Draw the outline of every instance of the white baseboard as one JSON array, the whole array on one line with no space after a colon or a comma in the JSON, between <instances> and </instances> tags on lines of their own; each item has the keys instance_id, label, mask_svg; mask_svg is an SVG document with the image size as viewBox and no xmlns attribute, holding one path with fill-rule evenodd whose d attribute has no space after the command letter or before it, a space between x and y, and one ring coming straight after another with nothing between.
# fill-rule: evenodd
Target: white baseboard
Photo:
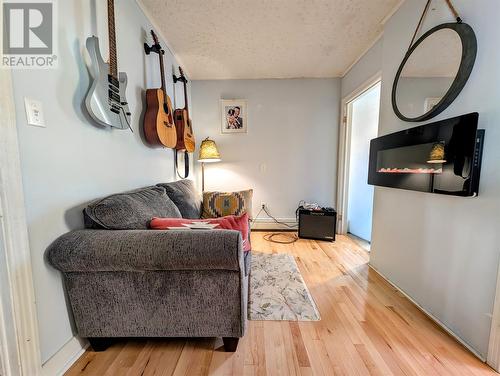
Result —
<instances>
[{"instance_id":1,"label":"white baseboard","mask_svg":"<svg viewBox=\"0 0 500 376\"><path fill-rule=\"evenodd\" d=\"M280 224L276 223L273 219L269 218L258 218L253 221L252 226L252 230L297 230L298 228L297 223L295 218L277 218L278 221L285 223L290 226L295 226L293 229L285 225Z\"/></svg>"},{"instance_id":2,"label":"white baseboard","mask_svg":"<svg viewBox=\"0 0 500 376\"><path fill-rule=\"evenodd\" d=\"M382 277L386 281L392 286L396 289L402 294L410 301L421 311L457 341L466 348L474 355L482 361L486 363L486 359L468 344L448 327L436 317L423 307L409 295L397 285L391 281L382 273L373 266L374 265L369 264L369 267Z\"/></svg>"},{"instance_id":3,"label":"white baseboard","mask_svg":"<svg viewBox=\"0 0 500 376\"><path fill-rule=\"evenodd\" d=\"M87 341L75 336L70 340L53 356L42 366L42 376L62 376L76 361L85 351L89 345Z\"/></svg>"}]
</instances>

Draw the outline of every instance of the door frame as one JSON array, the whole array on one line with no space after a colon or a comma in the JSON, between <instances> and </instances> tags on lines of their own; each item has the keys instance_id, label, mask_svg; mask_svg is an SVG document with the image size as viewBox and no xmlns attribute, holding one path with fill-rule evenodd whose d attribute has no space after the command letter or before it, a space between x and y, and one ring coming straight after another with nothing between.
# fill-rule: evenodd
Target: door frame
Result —
<instances>
[{"instance_id":1,"label":"door frame","mask_svg":"<svg viewBox=\"0 0 500 376\"><path fill-rule=\"evenodd\" d=\"M0 341L3 364L7 375L39 375L42 371L34 288L32 274L31 262L21 170L13 89L11 71L7 69L0 69L0 111L2 115L0 119L0 229L3 240L3 252L2 257L5 261L8 281L7 286L2 286L2 292L9 298L1 301L1 311L12 313L7 315L2 314L0 318L0 327L7 328L16 335L11 341ZM9 359L17 359L14 365ZM2 16L2 10L0 6L0 20Z\"/></svg>"},{"instance_id":2,"label":"door frame","mask_svg":"<svg viewBox=\"0 0 500 376\"><path fill-rule=\"evenodd\" d=\"M347 234L348 203L349 181L350 151L352 124L352 102L376 85L382 82L382 75L380 71L367 80L356 89L341 100L341 112L339 136L338 172L337 193L337 229L339 234Z\"/></svg>"}]
</instances>

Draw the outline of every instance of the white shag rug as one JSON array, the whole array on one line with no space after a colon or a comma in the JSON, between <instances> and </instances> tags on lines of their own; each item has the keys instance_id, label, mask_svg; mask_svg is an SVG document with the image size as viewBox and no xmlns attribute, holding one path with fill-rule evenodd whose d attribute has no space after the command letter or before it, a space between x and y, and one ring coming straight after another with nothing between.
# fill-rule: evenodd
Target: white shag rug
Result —
<instances>
[{"instance_id":1,"label":"white shag rug","mask_svg":"<svg viewBox=\"0 0 500 376\"><path fill-rule=\"evenodd\" d=\"M250 320L294 321L320 321L320 315L315 303L307 287L304 282L293 256L288 254L267 254L252 252L252 258L250 278L250 287L248 311Z\"/></svg>"}]
</instances>

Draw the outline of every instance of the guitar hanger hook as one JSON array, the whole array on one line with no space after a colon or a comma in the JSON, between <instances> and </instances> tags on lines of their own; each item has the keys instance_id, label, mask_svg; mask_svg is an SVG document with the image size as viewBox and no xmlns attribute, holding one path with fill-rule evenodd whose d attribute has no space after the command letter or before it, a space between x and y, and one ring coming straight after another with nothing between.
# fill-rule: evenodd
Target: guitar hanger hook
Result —
<instances>
[{"instance_id":1,"label":"guitar hanger hook","mask_svg":"<svg viewBox=\"0 0 500 376\"><path fill-rule=\"evenodd\" d=\"M144 48L146 55L148 55L152 52L157 53L163 55L165 54L165 52L161 47L159 44L154 44L150 46L146 43L144 43Z\"/></svg>"}]
</instances>

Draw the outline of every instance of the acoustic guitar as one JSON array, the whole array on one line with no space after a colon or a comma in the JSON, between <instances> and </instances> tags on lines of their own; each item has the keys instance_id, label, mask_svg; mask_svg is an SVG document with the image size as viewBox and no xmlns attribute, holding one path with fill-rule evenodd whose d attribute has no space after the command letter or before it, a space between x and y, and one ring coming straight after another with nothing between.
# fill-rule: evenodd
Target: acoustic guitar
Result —
<instances>
[{"instance_id":1,"label":"acoustic guitar","mask_svg":"<svg viewBox=\"0 0 500 376\"><path fill-rule=\"evenodd\" d=\"M175 126L177 130L177 139L176 150L184 150L190 153L195 150L195 140L191 121L189 117L188 103L187 86L187 80L181 67L179 67L180 76L177 78L174 74L174 83L179 81L183 82L184 94L184 108L175 109L174 114Z\"/></svg>"},{"instance_id":2,"label":"acoustic guitar","mask_svg":"<svg viewBox=\"0 0 500 376\"><path fill-rule=\"evenodd\" d=\"M175 148L177 144L177 134L176 127L173 120L173 113L172 104L166 90L166 86L163 57L165 53L160 44L157 36L152 29L151 34L155 43L150 47L145 42L144 46L145 52L148 56L152 52L158 53L159 57L161 80L161 88L147 89L146 94L146 110L143 124L146 141L150 144L156 146L164 146L170 148Z\"/></svg>"},{"instance_id":3,"label":"acoustic guitar","mask_svg":"<svg viewBox=\"0 0 500 376\"><path fill-rule=\"evenodd\" d=\"M88 38L86 42L86 46L91 59L92 84L86 96L85 102L85 106L91 118L99 125L105 127L111 127L119 129L131 129L130 124L130 119L131 115L125 94L127 85L127 75L123 72L118 72L114 9L114 0L108 0L108 26L109 48L109 63L105 63L100 51L98 38L94 36Z\"/></svg>"}]
</instances>

